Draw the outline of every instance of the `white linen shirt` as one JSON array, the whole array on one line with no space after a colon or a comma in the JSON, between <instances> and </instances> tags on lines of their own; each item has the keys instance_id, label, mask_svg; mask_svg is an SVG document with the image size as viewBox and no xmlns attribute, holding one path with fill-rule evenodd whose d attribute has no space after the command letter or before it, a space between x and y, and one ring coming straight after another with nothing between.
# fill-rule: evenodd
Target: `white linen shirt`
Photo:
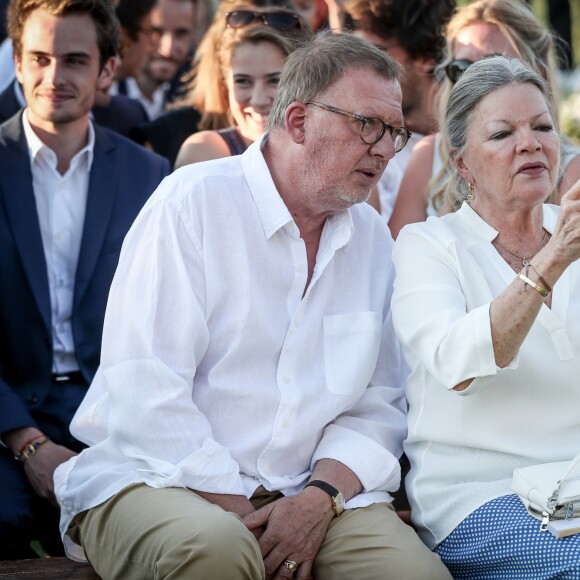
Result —
<instances>
[{"instance_id":1,"label":"white linen shirt","mask_svg":"<svg viewBox=\"0 0 580 580\"><path fill-rule=\"evenodd\" d=\"M398 460L406 432L402 358L392 327L390 311L392 272L390 257L392 242L386 226L370 206L363 204L326 219L311 282L303 297L308 273L306 249L297 227L277 191L261 151L261 138L242 155L184 167L165 179L143 209L125 239L106 311L101 366L72 423L71 433L91 447L58 468L55 476L56 492L62 508L61 530L63 535L75 514L101 503L134 481L157 487L182 487L209 492L250 496L260 484L288 495L301 491L318 459L332 458L348 466L361 480L364 492L347 503L349 508L392 499L387 492L398 489L400 477Z\"/></svg>"},{"instance_id":2,"label":"white linen shirt","mask_svg":"<svg viewBox=\"0 0 580 580\"><path fill-rule=\"evenodd\" d=\"M465 202L457 213L404 227L396 242L393 257L397 274L393 299L393 320L411 370L406 388L409 403L408 436L404 446L411 463L411 472L405 483L414 521L424 542L432 548L446 538L461 521L481 505L499 496L510 494L513 470L518 467L572 459L580 449L580 388L580 263L574 262L554 285L551 310L544 304L515 358L503 369L495 365L489 310L491 303L517 276L491 244L498 233ZM544 204L544 227L551 233L556 225L559 208ZM453 391L457 383L477 376L465 391Z\"/></svg>"},{"instance_id":3,"label":"white linen shirt","mask_svg":"<svg viewBox=\"0 0 580 580\"><path fill-rule=\"evenodd\" d=\"M30 126L26 109L22 117L24 133L27 142L30 159L33 187L47 270L51 309L51 318L53 345L53 373L64 373L79 369L74 353L75 348L71 322L74 292L74 285L83 230L95 139L94 130L90 122L87 145L74 155L65 174L61 175L57 169L57 156L48 146L43 143Z\"/></svg>"}]
</instances>

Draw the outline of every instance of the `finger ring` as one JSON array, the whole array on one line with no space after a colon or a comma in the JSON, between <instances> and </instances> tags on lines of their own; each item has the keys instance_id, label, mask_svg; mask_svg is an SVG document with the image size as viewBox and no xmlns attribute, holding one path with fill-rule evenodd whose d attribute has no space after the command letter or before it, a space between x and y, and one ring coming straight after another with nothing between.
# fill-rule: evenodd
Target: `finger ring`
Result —
<instances>
[{"instance_id":1,"label":"finger ring","mask_svg":"<svg viewBox=\"0 0 580 580\"><path fill-rule=\"evenodd\" d=\"M283 563L286 568L292 573L293 573L297 570L298 564L296 561L291 560L287 559Z\"/></svg>"}]
</instances>

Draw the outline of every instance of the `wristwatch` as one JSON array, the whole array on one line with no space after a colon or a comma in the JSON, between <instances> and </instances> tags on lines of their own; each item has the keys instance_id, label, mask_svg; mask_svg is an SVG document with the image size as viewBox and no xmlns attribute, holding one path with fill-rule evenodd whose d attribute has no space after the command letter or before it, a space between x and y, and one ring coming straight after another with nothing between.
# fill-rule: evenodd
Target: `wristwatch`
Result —
<instances>
[{"instance_id":1,"label":"wristwatch","mask_svg":"<svg viewBox=\"0 0 580 580\"><path fill-rule=\"evenodd\" d=\"M331 485L323 481L319 480L313 480L308 483L305 487L313 486L318 488L326 492L331 498L333 510L338 517L344 510L345 504L344 498L341 492Z\"/></svg>"}]
</instances>

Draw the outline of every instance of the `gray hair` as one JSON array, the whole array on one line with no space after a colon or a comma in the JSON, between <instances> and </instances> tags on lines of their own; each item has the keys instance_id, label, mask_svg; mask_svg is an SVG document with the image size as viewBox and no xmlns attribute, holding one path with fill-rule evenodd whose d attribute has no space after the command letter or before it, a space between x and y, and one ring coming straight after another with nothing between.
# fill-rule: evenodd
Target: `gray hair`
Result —
<instances>
[{"instance_id":1,"label":"gray hair","mask_svg":"<svg viewBox=\"0 0 580 580\"><path fill-rule=\"evenodd\" d=\"M472 113L483 98L497 90L508 85L531 84L541 91L550 114L554 120L551 91L546 81L526 63L518 59L510 59L503 56L495 56L478 60L467 68L451 91L447 105L441 139L446 139L451 155L455 159L462 156L466 148L467 135L472 119ZM452 211L458 210L468 193L467 184L452 162L450 179L445 190L446 200Z\"/></svg>"},{"instance_id":2,"label":"gray hair","mask_svg":"<svg viewBox=\"0 0 580 580\"><path fill-rule=\"evenodd\" d=\"M368 42L351 34L324 31L315 36L311 41L305 43L288 57L281 76L276 97L269 116L268 129L284 126L286 108L292 103L296 101L303 102L315 99L343 73L350 69L369 69L388 80L399 81L401 70L401 66L384 52Z\"/></svg>"}]
</instances>

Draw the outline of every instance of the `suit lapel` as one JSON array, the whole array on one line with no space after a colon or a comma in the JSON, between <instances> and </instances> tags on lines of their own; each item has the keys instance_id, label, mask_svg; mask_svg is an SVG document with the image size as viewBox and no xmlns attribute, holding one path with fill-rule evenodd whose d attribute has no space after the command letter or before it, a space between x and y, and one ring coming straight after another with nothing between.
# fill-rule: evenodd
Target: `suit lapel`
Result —
<instances>
[{"instance_id":1,"label":"suit lapel","mask_svg":"<svg viewBox=\"0 0 580 580\"><path fill-rule=\"evenodd\" d=\"M95 141L93 161L91 169L84 226L76 273L73 309L77 307L93 274L103 244L110 220L114 204L116 189L117 160L114 154L114 145L103 130L95 125Z\"/></svg>"},{"instance_id":2,"label":"suit lapel","mask_svg":"<svg viewBox=\"0 0 580 580\"><path fill-rule=\"evenodd\" d=\"M29 284L47 330L51 333L51 310L47 271L43 246L33 189L29 155L21 121L21 114L12 118L4 124L0 141L3 146L1 168L3 186L1 194L4 199L8 220Z\"/></svg>"}]
</instances>

